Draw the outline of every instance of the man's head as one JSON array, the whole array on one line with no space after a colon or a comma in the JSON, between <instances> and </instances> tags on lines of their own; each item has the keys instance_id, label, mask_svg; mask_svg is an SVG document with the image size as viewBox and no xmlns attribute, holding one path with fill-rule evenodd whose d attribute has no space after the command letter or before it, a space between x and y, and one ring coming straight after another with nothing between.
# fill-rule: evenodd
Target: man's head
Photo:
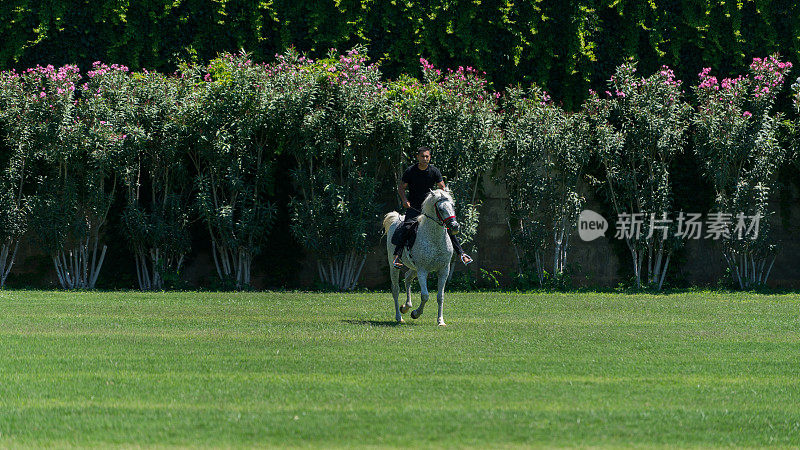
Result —
<instances>
[{"instance_id":1,"label":"man's head","mask_svg":"<svg viewBox=\"0 0 800 450\"><path fill-rule=\"evenodd\" d=\"M430 162L431 156L431 152L429 148L424 146L420 146L417 151L417 158L419 166L424 169Z\"/></svg>"}]
</instances>

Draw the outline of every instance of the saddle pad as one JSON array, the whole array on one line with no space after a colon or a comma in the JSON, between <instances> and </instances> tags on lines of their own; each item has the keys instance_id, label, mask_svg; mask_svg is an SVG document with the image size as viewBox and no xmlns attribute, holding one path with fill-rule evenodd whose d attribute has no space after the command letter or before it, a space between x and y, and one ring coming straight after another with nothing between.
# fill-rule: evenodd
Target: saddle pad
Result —
<instances>
[{"instance_id":1,"label":"saddle pad","mask_svg":"<svg viewBox=\"0 0 800 450\"><path fill-rule=\"evenodd\" d=\"M414 221L404 222L397 227L391 239L392 244L399 245L405 240L406 247L410 250L413 246L416 237L419 221L415 220Z\"/></svg>"}]
</instances>

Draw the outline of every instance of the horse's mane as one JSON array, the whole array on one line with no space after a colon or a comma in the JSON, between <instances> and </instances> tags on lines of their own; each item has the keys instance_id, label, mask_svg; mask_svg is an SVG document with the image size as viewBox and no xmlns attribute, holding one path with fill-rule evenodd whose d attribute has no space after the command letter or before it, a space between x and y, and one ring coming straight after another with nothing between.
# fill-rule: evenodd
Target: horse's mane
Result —
<instances>
[{"instance_id":1,"label":"horse's mane","mask_svg":"<svg viewBox=\"0 0 800 450\"><path fill-rule=\"evenodd\" d=\"M443 199L446 199L454 203L455 203L451 193L449 191L441 189L436 189L430 191L425 198L423 202L421 207L422 211L427 213L427 210L431 208L437 202ZM424 214L419 217L419 226L422 226L423 222L428 217Z\"/></svg>"}]
</instances>

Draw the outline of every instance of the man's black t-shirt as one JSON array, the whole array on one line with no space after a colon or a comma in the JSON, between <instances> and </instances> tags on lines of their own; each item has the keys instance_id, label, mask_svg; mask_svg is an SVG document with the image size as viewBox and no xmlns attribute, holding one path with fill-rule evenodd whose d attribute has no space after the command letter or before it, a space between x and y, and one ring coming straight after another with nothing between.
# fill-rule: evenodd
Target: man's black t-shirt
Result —
<instances>
[{"instance_id":1,"label":"man's black t-shirt","mask_svg":"<svg viewBox=\"0 0 800 450\"><path fill-rule=\"evenodd\" d=\"M408 200L413 208L417 210L421 210L422 203L429 192L437 183L443 181L441 173L437 168L429 164L425 170L420 170L418 164L414 164L405 171L402 177L402 181L408 184L409 195Z\"/></svg>"}]
</instances>

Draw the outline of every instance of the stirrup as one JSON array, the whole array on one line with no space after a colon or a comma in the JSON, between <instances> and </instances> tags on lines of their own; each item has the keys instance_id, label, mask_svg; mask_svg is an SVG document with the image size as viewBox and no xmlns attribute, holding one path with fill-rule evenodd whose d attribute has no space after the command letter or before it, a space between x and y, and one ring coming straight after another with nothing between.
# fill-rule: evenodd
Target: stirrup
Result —
<instances>
[{"instance_id":1,"label":"stirrup","mask_svg":"<svg viewBox=\"0 0 800 450\"><path fill-rule=\"evenodd\" d=\"M460 258L462 263L463 263L466 265L468 265L474 261L468 254L464 253L460 256ZM464 257L468 258L470 260L466 261L464 260Z\"/></svg>"},{"instance_id":2,"label":"stirrup","mask_svg":"<svg viewBox=\"0 0 800 450\"><path fill-rule=\"evenodd\" d=\"M398 256L397 255L393 261L393 264L395 268L400 269L406 266L400 261L400 257Z\"/></svg>"}]
</instances>

